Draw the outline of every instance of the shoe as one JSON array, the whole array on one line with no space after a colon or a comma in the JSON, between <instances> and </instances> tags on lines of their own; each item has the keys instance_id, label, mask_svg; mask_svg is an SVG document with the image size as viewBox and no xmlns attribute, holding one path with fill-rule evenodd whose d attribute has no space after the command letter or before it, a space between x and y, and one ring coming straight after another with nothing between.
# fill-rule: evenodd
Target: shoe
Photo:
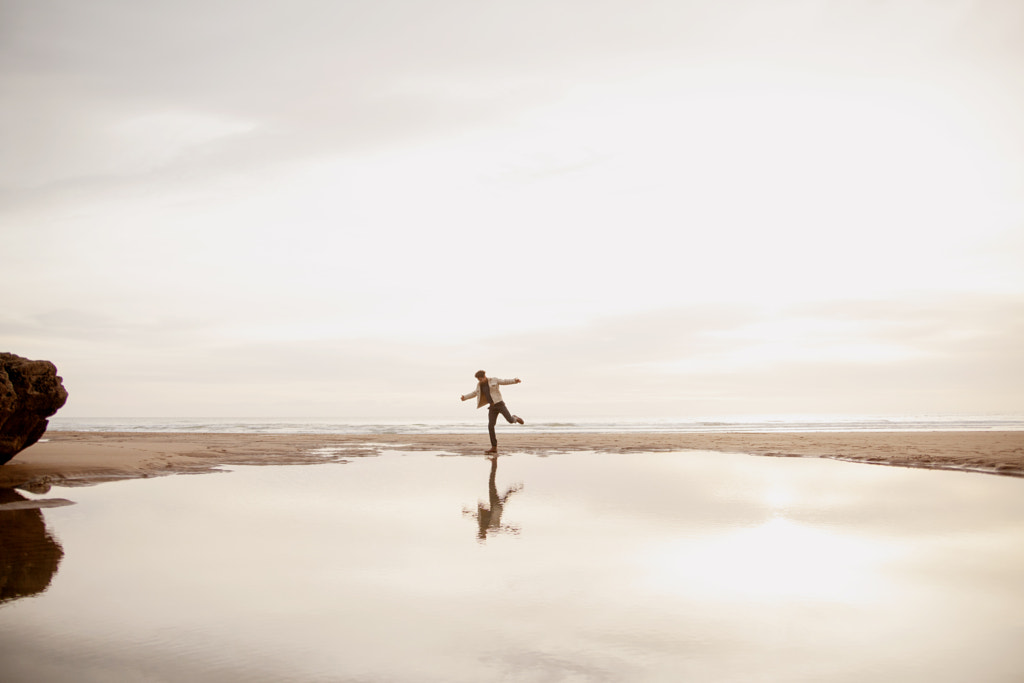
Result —
<instances>
[{"instance_id":1,"label":"shoe","mask_svg":"<svg viewBox=\"0 0 1024 683\"><path fill-rule=\"evenodd\" d=\"M496 448L492 448L486 451L485 450L485 454L497 454L497 450Z\"/></svg>"},{"instance_id":2,"label":"shoe","mask_svg":"<svg viewBox=\"0 0 1024 683\"><path fill-rule=\"evenodd\" d=\"M515 423L516 422L521 425L525 424L524 420L520 417L516 415L513 415L513 419Z\"/></svg>"}]
</instances>

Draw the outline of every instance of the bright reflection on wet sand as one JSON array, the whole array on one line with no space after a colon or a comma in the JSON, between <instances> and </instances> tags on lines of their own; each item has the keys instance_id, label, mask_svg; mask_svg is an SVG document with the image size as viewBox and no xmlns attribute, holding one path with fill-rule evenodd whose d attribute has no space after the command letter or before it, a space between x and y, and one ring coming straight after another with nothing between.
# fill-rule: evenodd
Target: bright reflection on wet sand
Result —
<instances>
[{"instance_id":1,"label":"bright reflection on wet sand","mask_svg":"<svg viewBox=\"0 0 1024 683\"><path fill-rule=\"evenodd\" d=\"M50 492L79 504L44 510L37 534L58 542L64 556L44 591L0 605L0 678L6 682L140 680L171 681L751 681L1021 681L1024 675L1024 481L993 476L708 453L510 455L494 460L397 452L340 465L241 468L226 474L130 481Z\"/></svg>"}]
</instances>

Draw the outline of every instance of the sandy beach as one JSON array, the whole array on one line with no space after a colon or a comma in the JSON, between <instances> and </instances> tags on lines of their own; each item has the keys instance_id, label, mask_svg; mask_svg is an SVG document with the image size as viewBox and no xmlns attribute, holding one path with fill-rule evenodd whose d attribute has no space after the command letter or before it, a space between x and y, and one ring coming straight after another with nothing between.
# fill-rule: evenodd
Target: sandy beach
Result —
<instances>
[{"instance_id":1,"label":"sandy beach","mask_svg":"<svg viewBox=\"0 0 1024 683\"><path fill-rule=\"evenodd\" d=\"M0 469L0 487L17 487L43 491L53 484L78 486L122 479L215 471L223 465L273 465L342 462L351 458L373 456L388 450L431 451L458 456L480 456L486 446L486 434L380 435L284 435L276 434L51 432L40 442L21 453ZM1024 478L1024 431L996 432L826 432L804 433L563 433L501 435L502 454L580 451L632 452L704 450L781 457L816 457L893 466L973 471Z\"/></svg>"}]
</instances>

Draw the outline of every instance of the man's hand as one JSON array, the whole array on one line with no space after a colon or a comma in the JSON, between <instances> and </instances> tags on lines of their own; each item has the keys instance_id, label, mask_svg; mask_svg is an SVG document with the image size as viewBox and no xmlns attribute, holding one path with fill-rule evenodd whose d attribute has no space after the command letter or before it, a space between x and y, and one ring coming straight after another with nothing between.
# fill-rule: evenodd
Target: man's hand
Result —
<instances>
[{"instance_id":1,"label":"man's hand","mask_svg":"<svg viewBox=\"0 0 1024 683\"><path fill-rule=\"evenodd\" d=\"M460 396L460 401L464 401L467 400L465 396L461 395Z\"/></svg>"},{"instance_id":2,"label":"man's hand","mask_svg":"<svg viewBox=\"0 0 1024 683\"><path fill-rule=\"evenodd\" d=\"M517 384L522 382L521 381L519 378L515 378L513 382Z\"/></svg>"}]
</instances>

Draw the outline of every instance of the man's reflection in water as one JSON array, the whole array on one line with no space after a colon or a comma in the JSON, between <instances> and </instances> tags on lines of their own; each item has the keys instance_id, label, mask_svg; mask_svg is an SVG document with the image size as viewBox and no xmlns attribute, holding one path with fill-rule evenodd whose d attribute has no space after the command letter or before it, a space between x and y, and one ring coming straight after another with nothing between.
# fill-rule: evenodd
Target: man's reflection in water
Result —
<instances>
[{"instance_id":1,"label":"man's reflection in water","mask_svg":"<svg viewBox=\"0 0 1024 683\"><path fill-rule=\"evenodd\" d=\"M47 529L40 509L0 509L0 604L41 593L47 589L56 573L64 553L60 545ZM0 504L24 502L29 500L15 490L0 488Z\"/></svg>"},{"instance_id":2,"label":"man's reflection in water","mask_svg":"<svg viewBox=\"0 0 1024 683\"><path fill-rule=\"evenodd\" d=\"M476 515L478 524L478 540L482 542L486 540L488 533L496 533L503 532L518 534L520 530L518 526L503 524L501 520L504 507L509 497L514 493L522 489L522 484L514 484L507 489L503 495L498 494L496 483L497 461L497 456L489 458L491 465L488 485L489 495L489 505L479 501L476 512L464 508L464 515Z\"/></svg>"}]
</instances>

